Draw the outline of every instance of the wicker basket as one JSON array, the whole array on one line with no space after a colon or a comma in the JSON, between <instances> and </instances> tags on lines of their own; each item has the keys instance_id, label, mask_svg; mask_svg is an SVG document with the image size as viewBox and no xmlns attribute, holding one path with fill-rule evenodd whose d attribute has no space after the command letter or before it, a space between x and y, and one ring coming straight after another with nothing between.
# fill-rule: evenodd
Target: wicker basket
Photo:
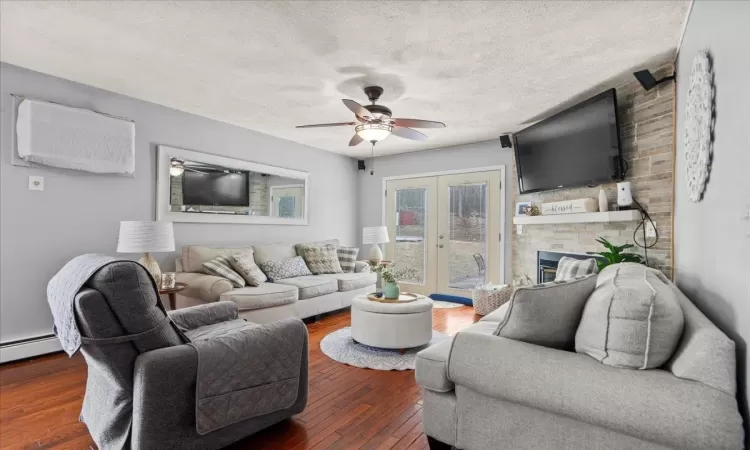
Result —
<instances>
[{"instance_id":1,"label":"wicker basket","mask_svg":"<svg viewBox=\"0 0 750 450\"><path fill-rule=\"evenodd\" d=\"M476 289L472 291L473 306L476 314L483 315L487 315L509 301L514 290L512 285L507 285L499 289L491 291L487 290Z\"/></svg>"}]
</instances>

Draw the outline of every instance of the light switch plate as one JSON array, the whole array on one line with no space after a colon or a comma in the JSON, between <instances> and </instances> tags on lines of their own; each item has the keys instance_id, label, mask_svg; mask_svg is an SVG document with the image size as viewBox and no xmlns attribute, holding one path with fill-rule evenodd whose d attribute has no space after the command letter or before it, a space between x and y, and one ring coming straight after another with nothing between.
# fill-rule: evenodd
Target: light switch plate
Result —
<instances>
[{"instance_id":1,"label":"light switch plate","mask_svg":"<svg viewBox=\"0 0 750 450\"><path fill-rule=\"evenodd\" d=\"M29 176L29 190L43 191L44 189L44 178L40 176Z\"/></svg>"},{"instance_id":2,"label":"light switch plate","mask_svg":"<svg viewBox=\"0 0 750 450\"><path fill-rule=\"evenodd\" d=\"M517 227L516 231L518 235L524 234L523 233L523 225L517 225Z\"/></svg>"}]
</instances>

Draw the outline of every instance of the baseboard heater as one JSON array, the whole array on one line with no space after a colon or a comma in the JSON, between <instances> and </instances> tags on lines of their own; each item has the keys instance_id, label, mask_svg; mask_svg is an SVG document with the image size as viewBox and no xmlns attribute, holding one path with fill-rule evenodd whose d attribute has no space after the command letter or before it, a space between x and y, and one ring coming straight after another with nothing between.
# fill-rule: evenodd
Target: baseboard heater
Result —
<instances>
[{"instance_id":1,"label":"baseboard heater","mask_svg":"<svg viewBox=\"0 0 750 450\"><path fill-rule=\"evenodd\" d=\"M61 344L56 336L50 334L0 344L0 363L4 363L21 359L62 351Z\"/></svg>"}]
</instances>

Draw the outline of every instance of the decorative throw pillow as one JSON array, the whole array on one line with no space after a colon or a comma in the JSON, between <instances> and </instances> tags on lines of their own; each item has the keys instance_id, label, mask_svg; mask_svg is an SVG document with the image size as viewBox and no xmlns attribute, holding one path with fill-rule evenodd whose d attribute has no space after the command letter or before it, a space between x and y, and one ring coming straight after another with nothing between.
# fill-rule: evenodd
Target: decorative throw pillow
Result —
<instances>
[{"instance_id":1,"label":"decorative throw pillow","mask_svg":"<svg viewBox=\"0 0 750 450\"><path fill-rule=\"evenodd\" d=\"M202 264L202 272L211 275L222 277L230 281L234 287L240 288L246 285L245 281L242 276L232 269L230 256L219 256L211 260L207 261Z\"/></svg>"},{"instance_id":2,"label":"decorative throw pillow","mask_svg":"<svg viewBox=\"0 0 750 450\"><path fill-rule=\"evenodd\" d=\"M592 274L587 276L565 281L558 281L530 286L517 287L511 298L504 319L497 328L495 335L551 348L572 349L575 344L576 331L586 302L596 285L596 275Z\"/></svg>"},{"instance_id":3,"label":"decorative throw pillow","mask_svg":"<svg viewBox=\"0 0 750 450\"><path fill-rule=\"evenodd\" d=\"M329 244L321 246L299 244L295 246L298 255L302 257L307 266L312 273L316 275L321 274L326 274L343 273L342 268L339 262L336 246Z\"/></svg>"},{"instance_id":4,"label":"decorative throw pillow","mask_svg":"<svg viewBox=\"0 0 750 450\"><path fill-rule=\"evenodd\" d=\"M355 247L339 247L337 250L338 258L342 271L348 273L355 271L356 261L357 255L358 257L359 248Z\"/></svg>"},{"instance_id":5,"label":"decorative throw pillow","mask_svg":"<svg viewBox=\"0 0 750 450\"><path fill-rule=\"evenodd\" d=\"M596 259L590 258L582 260L568 257L562 257L558 263L558 266L556 272L555 281L561 281L568 280L587 275L598 273L598 268Z\"/></svg>"},{"instance_id":6,"label":"decorative throw pillow","mask_svg":"<svg viewBox=\"0 0 750 450\"><path fill-rule=\"evenodd\" d=\"M606 267L598 276L596 289L588 299L575 337L576 352L587 354L603 364L621 368L646 369L659 367L668 361L678 345L683 330L684 316L678 299L671 287L663 281L656 270L636 263L622 263Z\"/></svg>"},{"instance_id":7,"label":"decorative throw pillow","mask_svg":"<svg viewBox=\"0 0 750 450\"><path fill-rule=\"evenodd\" d=\"M256 265L254 258L253 250L251 249L242 253L234 255L230 258L230 262L233 269L242 276L248 285L257 287L268 279L260 268Z\"/></svg>"},{"instance_id":8,"label":"decorative throw pillow","mask_svg":"<svg viewBox=\"0 0 750 450\"><path fill-rule=\"evenodd\" d=\"M295 257L274 261L264 261L259 263L259 267L267 276L270 281L289 278L312 275L306 264L302 257L297 256Z\"/></svg>"}]
</instances>

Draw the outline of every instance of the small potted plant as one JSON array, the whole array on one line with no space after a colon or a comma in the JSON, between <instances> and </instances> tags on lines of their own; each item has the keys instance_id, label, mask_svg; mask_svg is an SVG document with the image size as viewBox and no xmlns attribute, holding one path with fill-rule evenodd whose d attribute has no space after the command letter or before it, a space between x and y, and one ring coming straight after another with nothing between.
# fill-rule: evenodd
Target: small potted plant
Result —
<instances>
[{"instance_id":1,"label":"small potted plant","mask_svg":"<svg viewBox=\"0 0 750 450\"><path fill-rule=\"evenodd\" d=\"M382 290L384 298L389 299L398 299L400 295L400 289L397 283L398 280L407 279L411 279L416 276L417 272L414 268L408 267L400 267L395 264L387 265L380 264L373 266L373 271L381 275L383 286Z\"/></svg>"},{"instance_id":2,"label":"small potted plant","mask_svg":"<svg viewBox=\"0 0 750 450\"><path fill-rule=\"evenodd\" d=\"M599 272L609 265L626 262L645 264L645 261L643 257L634 253L622 252L635 246L631 244L627 244L619 246L614 245L604 238L596 238L596 241L602 244L606 249L606 251L596 252L587 252L587 254L593 255L601 257L596 259Z\"/></svg>"}]
</instances>

